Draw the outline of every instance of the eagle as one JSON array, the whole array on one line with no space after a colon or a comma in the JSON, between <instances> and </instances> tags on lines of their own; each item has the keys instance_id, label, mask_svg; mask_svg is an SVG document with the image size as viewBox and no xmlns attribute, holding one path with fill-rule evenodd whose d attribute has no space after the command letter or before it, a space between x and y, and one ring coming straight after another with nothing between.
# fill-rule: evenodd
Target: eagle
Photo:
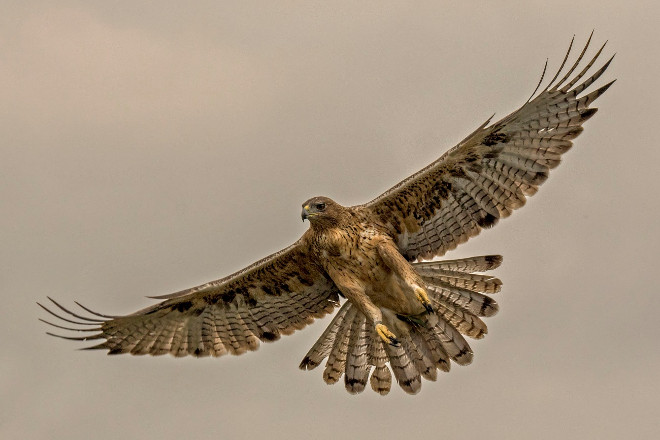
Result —
<instances>
[{"instance_id":1,"label":"eagle","mask_svg":"<svg viewBox=\"0 0 660 440\"><path fill-rule=\"evenodd\" d=\"M496 315L499 306L491 296L501 290L502 281L486 272L498 267L503 260L499 254L448 260L434 260L523 206L545 180L583 129L582 124L598 111L591 106L615 81L590 91L590 86L606 71L614 56L589 75L606 42L586 64L582 62L594 32L561 79L573 46L574 37L557 73L540 92L548 62L532 95L519 109L491 125L492 117L438 159L366 204L346 207L325 196L312 197L302 204L302 218L310 226L297 242L227 277L168 295L152 297L161 301L129 315L115 316L97 313L75 301L80 310L70 310L49 297L51 308L38 304L61 322L41 321L63 330L81 332L82 336L50 335L78 341L96 341L89 349L107 350L108 354L195 356L240 355L302 328L339 307L339 311L299 365L302 370L312 370L326 360L322 378L330 385L344 377L345 388L351 393L361 393L368 383L379 395L389 394L393 375L402 390L413 395L421 390L422 378L435 381L438 371L449 372L452 363L470 365L474 355L466 338L480 339L488 332L482 318Z\"/></svg>"}]
</instances>

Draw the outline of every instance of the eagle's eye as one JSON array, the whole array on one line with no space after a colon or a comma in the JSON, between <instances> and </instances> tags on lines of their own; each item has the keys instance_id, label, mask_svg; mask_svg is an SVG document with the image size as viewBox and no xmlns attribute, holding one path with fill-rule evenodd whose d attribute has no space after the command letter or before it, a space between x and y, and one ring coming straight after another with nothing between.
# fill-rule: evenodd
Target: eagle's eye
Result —
<instances>
[{"instance_id":1,"label":"eagle's eye","mask_svg":"<svg viewBox=\"0 0 660 440\"><path fill-rule=\"evenodd\" d=\"M317 211L321 211L325 210L326 206L326 204L324 203L317 203L315 206L315 207Z\"/></svg>"}]
</instances>

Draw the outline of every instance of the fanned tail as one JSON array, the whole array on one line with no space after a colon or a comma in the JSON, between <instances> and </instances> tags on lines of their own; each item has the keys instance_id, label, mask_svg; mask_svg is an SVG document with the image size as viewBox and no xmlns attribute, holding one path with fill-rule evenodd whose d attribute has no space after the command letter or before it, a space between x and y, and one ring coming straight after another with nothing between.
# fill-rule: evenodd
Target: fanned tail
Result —
<instances>
[{"instance_id":1,"label":"fanned tail","mask_svg":"<svg viewBox=\"0 0 660 440\"><path fill-rule=\"evenodd\" d=\"M327 357L323 378L329 384L337 383L343 374L346 389L353 394L363 392L368 381L373 390L382 395L388 394L391 388L392 376L406 393L415 394L421 390L421 377L434 382L437 377L437 370L449 372L451 360L460 365L466 365L472 362L473 352L463 335L476 339L481 338L487 333L487 327L480 317L495 315L498 309L497 303L485 294L499 293L502 284L500 280L492 276L474 273L494 269L501 264L503 257L496 255L418 263L412 264L427 284L428 291L435 313L412 316L397 316L389 328L396 328L400 346L385 344L366 317L351 302L346 302L321 336L309 351L301 363L299 368L309 370L314 369Z\"/></svg>"}]
</instances>

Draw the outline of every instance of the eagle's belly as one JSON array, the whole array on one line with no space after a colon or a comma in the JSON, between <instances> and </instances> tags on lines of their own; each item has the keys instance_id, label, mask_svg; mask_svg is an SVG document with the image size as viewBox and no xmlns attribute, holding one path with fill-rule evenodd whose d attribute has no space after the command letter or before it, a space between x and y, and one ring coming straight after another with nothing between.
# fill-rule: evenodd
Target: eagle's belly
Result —
<instances>
[{"instance_id":1,"label":"eagle's belly","mask_svg":"<svg viewBox=\"0 0 660 440\"><path fill-rule=\"evenodd\" d=\"M349 300L353 300L351 289L356 288L362 290L373 303L380 308L388 309L398 314L411 315L422 313L425 309L416 298L414 292L414 287L409 285L386 265L379 254L377 247L382 238L377 234L370 234L363 232L356 237L339 236L334 244L321 252L326 270L340 290Z\"/></svg>"},{"instance_id":2,"label":"eagle's belly","mask_svg":"<svg viewBox=\"0 0 660 440\"><path fill-rule=\"evenodd\" d=\"M408 315L415 315L424 312L424 308L415 296L413 286L410 286L396 274L387 268L384 271L381 266L384 277L369 283L365 284L365 291L374 304L383 309L389 309L397 314Z\"/></svg>"}]
</instances>

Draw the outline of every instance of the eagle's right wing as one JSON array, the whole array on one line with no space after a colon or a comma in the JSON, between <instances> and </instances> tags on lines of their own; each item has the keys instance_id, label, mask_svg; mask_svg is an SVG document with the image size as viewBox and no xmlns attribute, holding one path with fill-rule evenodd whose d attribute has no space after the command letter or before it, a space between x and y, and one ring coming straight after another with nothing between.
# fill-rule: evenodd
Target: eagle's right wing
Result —
<instances>
[{"instance_id":1,"label":"eagle's right wing","mask_svg":"<svg viewBox=\"0 0 660 440\"><path fill-rule=\"evenodd\" d=\"M550 170L559 164L561 155L571 148L573 139L583 131L582 124L597 111L589 106L609 88L613 81L587 94L581 95L609 66L611 59L589 77L584 78L601 53L604 45L581 71L571 78L589 46L590 38L583 51L565 75L555 82L563 68L570 53L570 47L558 72L545 89L510 115L491 125L487 121L464 140L427 167L406 179L362 207L368 209L390 228L403 255L409 260L428 259L442 255L479 233L481 229L491 227L514 210L524 205L527 196L533 195L548 176Z\"/></svg>"},{"instance_id":2,"label":"eagle's right wing","mask_svg":"<svg viewBox=\"0 0 660 440\"><path fill-rule=\"evenodd\" d=\"M227 353L238 354L257 349L260 341L272 341L303 327L330 312L338 305L338 289L330 278L314 263L304 238L287 248L269 256L228 277L176 293L153 298L165 300L127 316L111 316L95 313L79 304L90 316L73 312L51 299L54 305L69 316L62 316L43 306L45 310L59 319L63 325L43 321L60 329L89 333L89 336L72 337L49 334L72 340L105 340L89 349L107 349L109 354L123 353L160 355L169 353L175 356L220 356ZM75 328L67 327L68 323L76 324Z\"/></svg>"}]
</instances>

